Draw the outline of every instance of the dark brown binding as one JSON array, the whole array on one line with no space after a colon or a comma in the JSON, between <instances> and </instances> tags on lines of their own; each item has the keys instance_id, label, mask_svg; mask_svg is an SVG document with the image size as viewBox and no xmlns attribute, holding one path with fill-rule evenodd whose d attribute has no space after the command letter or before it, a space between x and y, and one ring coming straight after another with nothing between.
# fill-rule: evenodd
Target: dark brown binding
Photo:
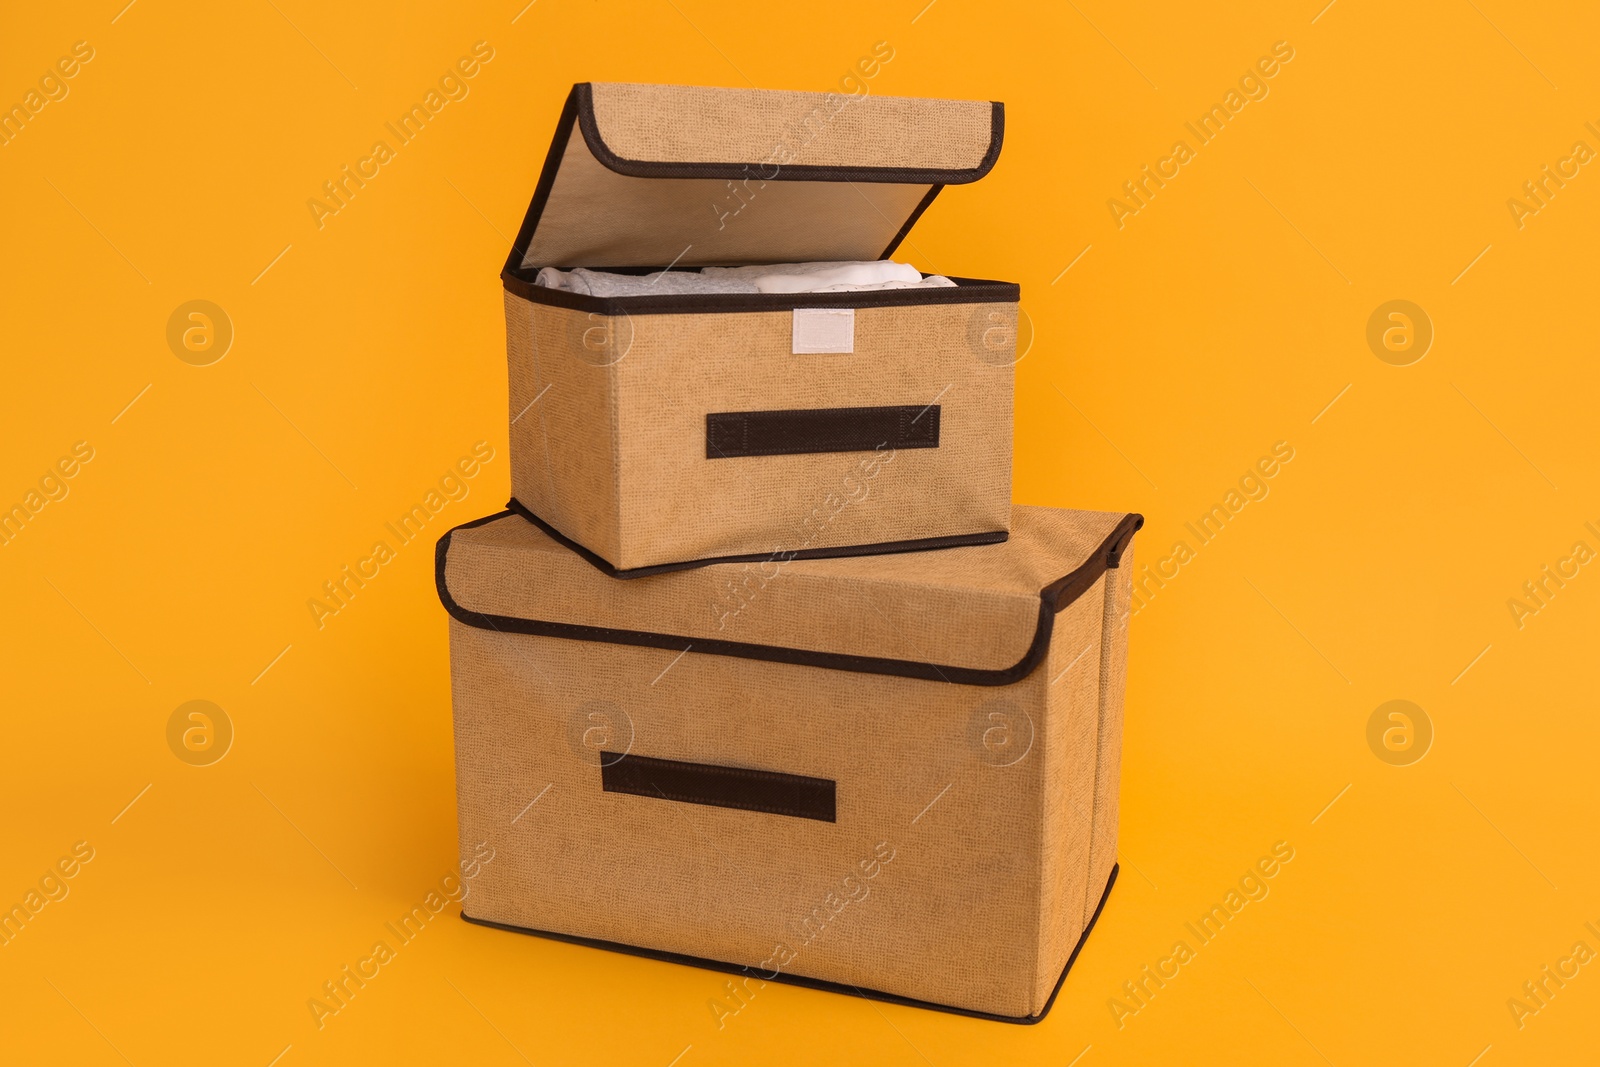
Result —
<instances>
[{"instance_id":1,"label":"dark brown binding","mask_svg":"<svg viewBox=\"0 0 1600 1067\"><path fill-rule=\"evenodd\" d=\"M836 783L832 780L765 770L646 757L628 753L601 752L600 762L602 790L608 792L831 822L836 822Z\"/></svg>"},{"instance_id":2,"label":"dark brown binding","mask_svg":"<svg viewBox=\"0 0 1600 1067\"><path fill-rule=\"evenodd\" d=\"M758 563L779 565L797 559L847 558L866 555L895 554L1004 543L1009 535L1005 530L870 544L799 550L786 550L714 557L634 568L617 568L606 559L565 535L513 498L507 505L508 510L526 519L552 539L575 553L609 577L627 580L727 563Z\"/></svg>"},{"instance_id":3,"label":"dark brown binding","mask_svg":"<svg viewBox=\"0 0 1600 1067\"><path fill-rule=\"evenodd\" d=\"M905 240L912 229L942 190L943 185L932 185L925 196L916 207L879 257L881 259L890 259L894 253Z\"/></svg>"},{"instance_id":4,"label":"dark brown binding","mask_svg":"<svg viewBox=\"0 0 1600 1067\"><path fill-rule=\"evenodd\" d=\"M511 277L520 269L553 187L569 137L577 118L578 96L576 86L569 96L561 113L530 204L502 272L502 278L509 290Z\"/></svg>"},{"instance_id":5,"label":"dark brown binding","mask_svg":"<svg viewBox=\"0 0 1600 1067\"><path fill-rule=\"evenodd\" d=\"M875 451L882 448L910 449L939 448L941 407L937 404L815 409L795 409L707 413L706 418L706 459L716 459Z\"/></svg>"},{"instance_id":6,"label":"dark brown binding","mask_svg":"<svg viewBox=\"0 0 1600 1067\"><path fill-rule=\"evenodd\" d=\"M463 920L474 925L533 936L574 945L605 950L683 966L690 966L750 978L900 1005L1013 1024L1030 1025L1038 1023L1050 1012L1062 989L1065 981L1100 918L1119 873L1119 865L1114 864L1098 904L1065 965L1046 1003L1036 1015L1013 1017L961 1008L804 976L740 965L602 940L506 924L472 917L463 909L460 914Z\"/></svg>"},{"instance_id":7,"label":"dark brown binding","mask_svg":"<svg viewBox=\"0 0 1600 1067\"><path fill-rule=\"evenodd\" d=\"M519 618L472 611L462 607L451 595L445 578L449 547L455 529L474 528L516 513L508 510L460 526L443 535L436 548L435 575L437 594L449 614L459 622L479 629L671 650L761 660L860 673L889 675L971 686L1007 686L1028 677L1047 657L1055 614L1088 590L1122 553L1133 533L1143 525L1142 515L1127 514L1082 565L1042 590L1039 618L1032 643L1017 664L1003 669L969 668L907 660L787 648L777 646Z\"/></svg>"}]
</instances>

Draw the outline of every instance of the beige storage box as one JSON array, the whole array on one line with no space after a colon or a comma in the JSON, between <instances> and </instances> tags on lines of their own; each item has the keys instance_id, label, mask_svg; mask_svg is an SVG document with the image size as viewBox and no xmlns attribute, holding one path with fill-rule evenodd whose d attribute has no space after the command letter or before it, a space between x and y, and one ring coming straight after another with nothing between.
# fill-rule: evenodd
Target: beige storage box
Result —
<instances>
[{"instance_id":1,"label":"beige storage box","mask_svg":"<svg viewBox=\"0 0 1600 1067\"><path fill-rule=\"evenodd\" d=\"M614 577L633 577L703 562L807 558L1003 541L1010 507L1013 384L1019 290L1016 284L951 277L954 286L857 292L592 295L535 284L541 268L584 268L634 274L725 266L887 259L944 185L977 181L993 166L1001 146L1004 113L999 103L774 91L585 83L572 89L533 199L503 273L509 361L509 403L514 509L581 546Z\"/></svg>"},{"instance_id":2,"label":"beige storage box","mask_svg":"<svg viewBox=\"0 0 1600 1067\"><path fill-rule=\"evenodd\" d=\"M1008 544L873 557L707 566L624 583L613 580L512 512L457 527L438 543L437 586L449 623L460 836L464 857L486 841L498 857L475 880L465 919L734 973L728 1013L765 982L785 981L1025 1023L1045 1014L1100 910L1114 877L1132 540L1139 516L1016 507Z\"/></svg>"}]
</instances>

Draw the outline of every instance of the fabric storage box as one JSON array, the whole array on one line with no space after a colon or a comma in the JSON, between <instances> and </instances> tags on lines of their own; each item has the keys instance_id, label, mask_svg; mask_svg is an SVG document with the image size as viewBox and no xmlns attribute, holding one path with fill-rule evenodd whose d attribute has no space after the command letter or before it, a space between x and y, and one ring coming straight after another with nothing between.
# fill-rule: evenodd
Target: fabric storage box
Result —
<instances>
[{"instance_id":1,"label":"fabric storage box","mask_svg":"<svg viewBox=\"0 0 1600 1067\"><path fill-rule=\"evenodd\" d=\"M774 91L585 83L572 89L526 217L502 274L509 357L509 404L514 508L583 547L605 569L623 578L699 562L913 550L1004 540L1010 505L1013 382L1019 291L1017 284L952 277L951 288L841 293L592 296L535 284L541 268L589 268L630 273L733 265L888 259L943 185L977 181L993 167L1002 141L1003 109L998 103Z\"/></svg>"},{"instance_id":2,"label":"fabric storage box","mask_svg":"<svg viewBox=\"0 0 1600 1067\"><path fill-rule=\"evenodd\" d=\"M629 582L614 581L511 511L457 527L438 543L436 585L449 616L460 839L464 856L486 841L497 853L475 881L464 919L733 972L727 1011L767 981L788 981L1025 1023L1046 1013L1115 879L1119 763L1134 516L1016 507L1007 544L874 557L715 565Z\"/></svg>"}]
</instances>

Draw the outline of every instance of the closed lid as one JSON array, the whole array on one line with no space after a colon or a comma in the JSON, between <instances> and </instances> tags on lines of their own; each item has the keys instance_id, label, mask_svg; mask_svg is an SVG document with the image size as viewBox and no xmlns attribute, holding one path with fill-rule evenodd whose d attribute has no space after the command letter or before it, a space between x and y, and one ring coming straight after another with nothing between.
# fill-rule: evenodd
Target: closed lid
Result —
<instances>
[{"instance_id":1,"label":"closed lid","mask_svg":"<svg viewBox=\"0 0 1600 1067\"><path fill-rule=\"evenodd\" d=\"M506 275L546 267L678 267L888 258L942 185L975 182L992 168L1000 152L1004 110L1000 103L806 92L582 82L569 95L533 199L506 266Z\"/></svg>"},{"instance_id":2,"label":"closed lid","mask_svg":"<svg viewBox=\"0 0 1600 1067\"><path fill-rule=\"evenodd\" d=\"M466 625L499 631L734 656L973 685L1006 685L1028 676L1048 652L1054 615L1091 587L1108 567L1118 567L1124 549L1144 520L1139 515L1013 506L1010 539L1002 544L861 557L717 564L627 581L613 578L521 516L508 511L456 528L439 540L435 578L440 599L452 616Z\"/></svg>"}]
</instances>

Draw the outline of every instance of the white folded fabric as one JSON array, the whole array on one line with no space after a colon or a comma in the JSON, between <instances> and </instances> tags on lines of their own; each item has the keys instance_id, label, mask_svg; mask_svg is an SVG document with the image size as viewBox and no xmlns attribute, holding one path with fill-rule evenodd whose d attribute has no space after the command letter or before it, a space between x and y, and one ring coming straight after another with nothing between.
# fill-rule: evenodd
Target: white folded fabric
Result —
<instances>
[{"instance_id":1,"label":"white folded fabric","mask_svg":"<svg viewBox=\"0 0 1600 1067\"><path fill-rule=\"evenodd\" d=\"M954 287L955 283L940 275L925 277L911 265L885 260L860 262L826 262L728 267L706 267L699 271L663 271L645 275L623 275L578 268L568 271L545 267L537 274L536 285L598 297L703 294L781 294L858 292L890 289Z\"/></svg>"},{"instance_id":2,"label":"white folded fabric","mask_svg":"<svg viewBox=\"0 0 1600 1067\"><path fill-rule=\"evenodd\" d=\"M823 291L851 291L834 287L879 286L887 282L920 283L923 279L921 273L910 265L889 260L858 262L823 262L751 266L734 268L712 267L703 268L702 274L717 277L738 277L750 280L760 292L781 294Z\"/></svg>"},{"instance_id":3,"label":"white folded fabric","mask_svg":"<svg viewBox=\"0 0 1600 1067\"><path fill-rule=\"evenodd\" d=\"M542 268L536 278L536 285L599 297L724 293L731 294L759 292L750 282L740 279L709 278L687 271L664 271L646 275L621 275L579 268L566 272L555 268Z\"/></svg>"},{"instance_id":4,"label":"white folded fabric","mask_svg":"<svg viewBox=\"0 0 1600 1067\"><path fill-rule=\"evenodd\" d=\"M758 288L764 293L832 293L861 292L882 290L956 287L956 283L946 277L934 275L915 281L886 281L874 283L850 284L837 284L797 290L761 287L761 282L769 280L764 278L758 281Z\"/></svg>"}]
</instances>

